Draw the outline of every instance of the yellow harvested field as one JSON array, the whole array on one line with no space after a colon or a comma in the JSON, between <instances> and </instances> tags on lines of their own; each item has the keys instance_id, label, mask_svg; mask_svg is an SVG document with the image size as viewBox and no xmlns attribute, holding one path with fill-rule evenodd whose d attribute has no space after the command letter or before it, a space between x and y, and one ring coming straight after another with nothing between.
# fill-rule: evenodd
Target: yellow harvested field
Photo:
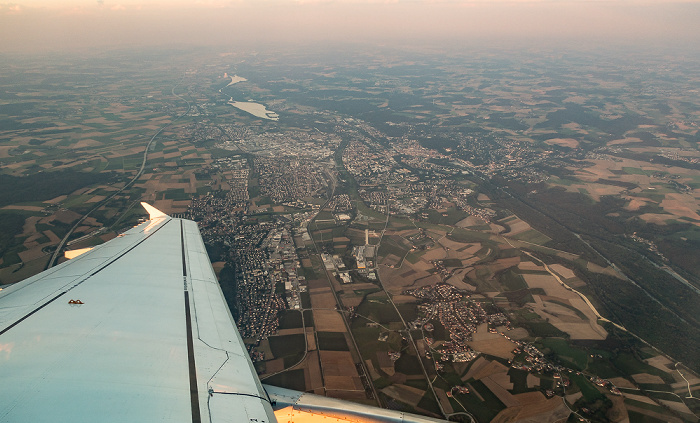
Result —
<instances>
[{"instance_id":1,"label":"yellow harvested field","mask_svg":"<svg viewBox=\"0 0 700 423\"><path fill-rule=\"evenodd\" d=\"M508 390L512 390L514 386L512 382L511 381L510 376L506 373L495 373L488 377L503 388Z\"/></svg>"},{"instance_id":2,"label":"yellow harvested field","mask_svg":"<svg viewBox=\"0 0 700 423\"><path fill-rule=\"evenodd\" d=\"M656 375L652 375L647 373L640 373L631 376L637 383L652 384L665 384L664 380L660 377Z\"/></svg>"},{"instance_id":3,"label":"yellow harvested field","mask_svg":"<svg viewBox=\"0 0 700 423\"><path fill-rule=\"evenodd\" d=\"M670 214L646 213L639 216L642 220L648 223L652 223L660 225L666 225L668 220L674 220L674 216Z\"/></svg>"},{"instance_id":4,"label":"yellow harvested field","mask_svg":"<svg viewBox=\"0 0 700 423\"><path fill-rule=\"evenodd\" d=\"M596 201L600 201L600 197L610 195L618 195L625 190L625 188L616 186L603 184L593 183L588 183L586 184L573 184L567 187L567 191L572 192L581 192L581 190L585 190L591 198Z\"/></svg>"},{"instance_id":5,"label":"yellow harvested field","mask_svg":"<svg viewBox=\"0 0 700 423\"><path fill-rule=\"evenodd\" d=\"M653 203L653 201L646 199L637 198L631 197L626 197L626 196L622 198L624 198L630 200L630 201L625 207L626 210L631 211L638 211L641 207L645 206L650 203Z\"/></svg>"},{"instance_id":6,"label":"yellow harvested field","mask_svg":"<svg viewBox=\"0 0 700 423\"><path fill-rule=\"evenodd\" d=\"M52 231L51 230L48 230L41 232L48 237L51 243L59 243L61 239Z\"/></svg>"},{"instance_id":7,"label":"yellow harvested field","mask_svg":"<svg viewBox=\"0 0 700 423\"><path fill-rule=\"evenodd\" d=\"M355 377L341 376L330 376L325 373L325 366L324 369L324 375L325 385L326 389L331 390L335 390L350 391L354 390L359 391L364 391L362 383L359 376Z\"/></svg>"},{"instance_id":8,"label":"yellow harvested field","mask_svg":"<svg viewBox=\"0 0 700 423\"><path fill-rule=\"evenodd\" d=\"M102 145L102 143L93 139L84 139L80 141L79 141L71 146L73 148L86 148L91 147L98 146Z\"/></svg>"},{"instance_id":9,"label":"yellow harvested field","mask_svg":"<svg viewBox=\"0 0 700 423\"><path fill-rule=\"evenodd\" d=\"M506 373L509 369L504 365L496 361L489 361L484 358L484 362L479 362L480 366L475 369L474 368L477 363L473 365L466 377L468 379L473 377L474 379L479 380L490 376L496 373Z\"/></svg>"},{"instance_id":10,"label":"yellow harvested field","mask_svg":"<svg viewBox=\"0 0 700 423\"><path fill-rule=\"evenodd\" d=\"M586 283L582 280L576 277L566 280L567 285L568 285L574 289L578 289L578 288L586 286Z\"/></svg>"},{"instance_id":11,"label":"yellow harvested field","mask_svg":"<svg viewBox=\"0 0 700 423\"><path fill-rule=\"evenodd\" d=\"M444 259L446 258L446 253L443 248L437 247L439 248L433 248L427 251L421 255L421 260L425 262Z\"/></svg>"},{"instance_id":12,"label":"yellow harvested field","mask_svg":"<svg viewBox=\"0 0 700 423\"><path fill-rule=\"evenodd\" d=\"M446 393L445 390L439 388L435 388L435 393L446 414L451 414L455 411L454 410Z\"/></svg>"},{"instance_id":13,"label":"yellow harvested field","mask_svg":"<svg viewBox=\"0 0 700 423\"><path fill-rule=\"evenodd\" d=\"M446 237L442 237L437 243L452 250L458 251L460 249L464 247L469 247L474 244L468 243L464 243L451 240ZM469 256L473 255L466 251L464 252L459 251L461 254Z\"/></svg>"},{"instance_id":14,"label":"yellow harvested field","mask_svg":"<svg viewBox=\"0 0 700 423\"><path fill-rule=\"evenodd\" d=\"M517 418L521 421L527 421L527 420L545 423L550 423L564 421L570 413L569 409L559 397L555 397L548 399L540 392L529 392L515 395L523 407Z\"/></svg>"},{"instance_id":15,"label":"yellow harvested field","mask_svg":"<svg viewBox=\"0 0 700 423\"><path fill-rule=\"evenodd\" d=\"M623 395L626 398L643 403L654 405L656 404L653 400L648 397L641 395L632 394L624 392Z\"/></svg>"},{"instance_id":16,"label":"yellow harvested field","mask_svg":"<svg viewBox=\"0 0 700 423\"><path fill-rule=\"evenodd\" d=\"M8 205L1 208L8 210L17 210L34 211L39 212L43 210L44 208L40 206L30 206L12 205Z\"/></svg>"},{"instance_id":17,"label":"yellow harvested field","mask_svg":"<svg viewBox=\"0 0 700 423\"><path fill-rule=\"evenodd\" d=\"M666 357L662 355L657 355L657 356L644 360L648 364L661 370L668 373L676 373L670 369L674 369L674 364L671 360Z\"/></svg>"},{"instance_id":18,"label":"yellow harvested field","mask_svg":"<svg viewBox=\"0 0 700 423\"><path fill-rule=\"evenodd\" d=\"M173 200L155 200L152 204L157 209L162 211L167 214L171 214L172 213L174 209L173 204Z\"/></svg>"},{"instance_id":19,"label":"yellow harvested field","mask_svg":"<svg viewBox=\"0 0 700 423\"><path fill-rule=\"evenodd\" d=\"M11 156L8 151L17 147L13 145L11 146L0 146L0 158L7 158L11 157Z\"/></svg>"},{"instance_id":20,"label":"yellow harvested field","mask_svg":"<svg viewBox=\"0 0 700 423\"><path fill-rule=\"evenodd\" d=\"M512 359L514 356L513 351L515 347L515 344L499 335L499 338L483 341L471 341L467 343L470 347L476 351L506 359Z\"/></svg>"},{"instance_id":21,"label":"yellow harvested field","mask_svg":"<svg viewBox=\"0 0 700 423\"><path fill-rule=\"evenodd\" d=\"M517 235L531 229L530 225L523 221L519 219L508 222L507 224L510 230L507 234L512 236Z\"/></svg>"},{"instance_id":22,"label":"yellow harvested field","mask_svg":"<svg viewBox=\"0 0 700 423\"><path fill-rule=\"evenodd\" d=\"M95 118L87 119L82 121L83 124L88 124L95 123L109 125L114 123L102 117L97 117L99 118Z\"/></svg>"},{"instance_id":23,"label":"yellow harvested field","mask_svg":"<svg viewBox=\"0 0 700 423\"><path fill-rule=\"evenodd\" d=\"M312 308L317 309L334 309L337 303L333 294L330 287L325 287L321 288L317 288L309 289L310 296Z\"/></svg>"},{"instance_id":24,"label":"yellow harvested field","mask_svg":"<svg viewBox=\"0 0 700 423\"><path fill-rule=\"evenodd\" d=\"M317 349L314 333L312 328L309 328L309 329L306 334L307 342L307 349L308 351L312 351Z\"/></svg>"},{"instance_id":25,"label":"yellow harvested field","mask_svg":"<svg viewBox=\"0 0 700 423\"><path fill-rule=\"evenodd\" d=\"M343 286L348 287L355 290L360 290L373 289L377 288L377 285L372 283L353 283L349 285L345 285Z\"/></svg>"},{"instance_id":26,"label":"yellow harvested field","mask_svg":"<svg viewBox=\"0 0 700 423\"><path fill-rule=\"evenodd\" d=\"M501 331L507 335L511 338L517 340L521 340L529 337L529 334L525 328L516 327L509 330L504 326L498 326L497 330Z\"/></svg>"},{"instance_id":27,"label":"yellow harvested field","mask_svg":"<svg viewBox=\"0 0 700 423\"><path fill-rule=\"evenodd\" d=\"M671 194L667 194L660 205L664 210L678 217L686 217L692 219L697 220L696 224L700 224L700 216L696 211L700 206L697 200L690 195L686 194L673 193Z\"/></svg>"},{"instance_id":28,"label":"yellow harvested field","mask_svg":"<svg viewBox=\"0 0 700 423\"><path fill-rule=\"evenodd\" d=\"M629 417L627 414L627 407L625 407L625 398L620 396L614 395L605 395L611 401L612 405L605 414L611 423L625 423L629 421Z\"/></svg>"},{"instance_id":29,"label":"yellow harvested field","mask_svg":"<svg viewBox=\"0 0 700 423\"><path fill-rule=\"evenodd\" d=\"M337 311L331 310L313 310L314 323L317 331L340 332L345 332L346 330L342 317L339 315Z\"/></svg>"},{"instance_id":30,"label":"yellow harvested field","mask_svg":"<svg viewBox=\"0 0 700 423\"><path fill-rule=\"evenodd\" d=\"M319 360L318 351L314 350L308 352L304 364L306 368L305 376L308 375L308 378L306 378L306 386L307 390L311 390L318 389L323 387L323 379Z\"/></svg>"},{"instance_id":31,"label":"yellow harvested field","mask_svg":"<svg viewBox=\"0 0 700 423\"><path fill-rule=\"evenodd\" d=\"M548 399L540 392L526 392L528 393L518 394L513 396L519 405L501 411L491 422L494 423L521 422L553 423L565 421L571 412L566 405L559 397L555 397Z\"/></svg>"},{"instance_id":32,"label":"yellow harvested field","mask_svg":"<svg viewBox=\"0 0 700 423\"><path fill-rule=\"evenodd\" d=\"M580 391L572 394L566 395L564 397L566 400L567 401L572 404L574 403L583 396L581 392Z\"/></svg>"},{"instance_id":33,"label":"yellow harvested field","mask_svg":"<svg viewBox=\"0 0 700 423\"><path fill-rule=\"evenodd\" d=\"M324 377L333 376L340 376L348 378L355 376L359 376L350 352L348 351L319 351L320 360L323 370Z\"/></svg>"},{"instance_id":34,"label":"yellow harvested field","mask_svg":"<svg viewBox=\"0 0 700 423\"><path fill-rule=\"evenodd\" d=\"M482 356L479 356L476 360L471 366L467 374L462 377L462 380L465 381L472 378L477 374L487 365L491 363Z\"/></svg>"},{"instance_id":35,"label":"yellow harvested field","mask_svg":"<svg viewBox=\"0 0 700 423\"><path fill-rule=\"evenodd\" d=\"M567 268L560 264L553 264L549 266L549 267L562 278L565 279L576 277L575 273L570 269Z\"/></svg>"},{"instance_id":36,"label":"yellow harvested field","mask_svg":"<svg viewBox=\"0 0 700 423\"><path fill-rule=\"evenodd\" d=\"M180 152L178 151L170 153L168 153L163 155L163 158L168 159L180 157Z\"/></svg>"},{"instance_id":37,"label":"yellow harvested field","mask_svg":"<svg viewBox=\"0 0 700 423\"><path fill-rule=\"evenodd\" d=\"M493 272L496 272L516 266L520 263L520 257L517 256L509 258L499 259L493 262L490 267Z\"/></svg>"},{"instance_id":38,"label":"yellow harvested field","mask_svg":"<svg viewBox=\"0 0 700 423\"><path fill-rule=\"evenodd\" d=\"M450 277L446 282L451 285L459 289L475 291L476 287L467 283L463 281L465 276L472 268L467 268L465 269L460 269L454 272L453 276Z\"/></svg>"},{"instance_id":39,"label":"yellow harvested field","mask_svg":"<svg viewBox=\"0 0 700 423\"><path fill-rule=\"evenodd\" d=\"M41 246L37 246L37 247L27 250L18 253L18 255L23 262L27 262L44 256L47 254L43 252Z\"/></svg>"},{"instance_id":40,"label":"yellow harvested field","mask_svg":"<svg viewBox=\"0 0 700 423\"><path fill-rule=\"evenodd\" d=\"M381 377L381 376L375 369L371 359L367 359L366 361L365 359L365 365L369 373L372 380L375 380Z\"/></svg>"},{"instance_id":41,"label":"yellow harvested field","mask_svg":"<svg viewBox=\"0 0 700 423\"><path fill-rule=\"evenodd\" d=\"M535 270L545 271L545 268L531 261L522 261L518 266L519 269L522 270L537 271Z\"/></svg>"},{"instance_id":42,"label":"yellow harvested field","mask_svg":"<svg viewBox=\"0 0 700 423\"><path fill-rule=\"evenodd\" d=\"M560 330L569 334L572 339L596 339L601 340L607 338L607 331L601 326L597 322L596 316L588 306L579 298L573 298L568 300L556 297L533 295L536 304L531 305L531 309L536 313ZM576 308L586 316L586 320L582 319L574 310L557 303L548 300L556 298L556 301L562 302Z\"/></svg>"},{"instance_id":43,"label":"yellow harvested field","mask_svg":"<svg viewBox=\"0 0 700 423\"><path fill-rule=\"evenodd\" d=\"M388 266L395 266L400 262L401 262L402 258L397 256L393 254L388 254L381 262L381 264Z\"/></svg>"},{"instance_id":44,"label":"yellow harvested field","mask_svg":"<svg viewBox=\"0 0 700 423\"><path fill-rule=\"evenodd\" d=\"M455 226L463 228L471 226L478 226L483 225L487 222L480 217L476 216L469 216L465 218L458 222L457 222Z\"/></svg>"},{"instance_id":45,"label":"yellow harvested field","mask_svg":"<svg viewBox=\"0 0 700 423\"><path fill-rule=\"evenodd\" d=\"M105 196L100 195L96 195L92 197L85 203L96 203L102 201L107 197Z\"/></svg>"},{"instance_id":46,"label":"yellow harvested field","mask_svg":"<svg viewBox=\"0 0 700 423\"><path fill-rule=\"evenodd\" d=\"M412 296L408 295L394 295L393 297L392 295L393 302L397 304L414 303L416 302L416 298Z\"/></svg>"},{"instance_id":47,"label":"yellow harvested field","mask_svg":"<svg viewBox=\"0 0 700 423\"><path fill-rule=\"evenodd\" d=\"M390 397L395 399L406 403L411 405L415 407L425 394L425 391L417 388L405 385L395 384L382 389L381 392Z\"/></svg>"},{"instance_id":48,"label":"yellow harvested field","mask_svg":"<svg viewBox=\"0 0 700 423\"><path fill-rule=\"evenodd\" d=\"M540 379L530 373L528 373L526 381L528 389L529 388L534 388L540 385Z\"/></svg>"},{"instance_id":49,"label":"yellow harvested field","mask_svg":"<svg viewBox=\"0 0 700 423\"><path fill-rule=\"evenodd\" d=\"M604 268L594 263L588 261L587 266L587 270L592 272L595 273L607 274L624 280L624 278L616 272L613 268L609 266Z\"/></svg>"},{"instance_id":50,"label":"yellow harvested field","mask_svg":"<svg viewBox=\"0 0 700 423\"><path fill-rule=\"evenodd\" d=\"M460 252L466 255L471 256L475 255L482 247L482 243L471 243L467 244L463 244L468 247L464 248L465 247L461 247L465 249L461 251Z\"/></svg>"},{"instance_id":51,"label":"yellow harvested field","mask_svg":"<svg viewBox=\"0 0 700 423\"><path fill-rule=\"evenodd\" d=\"M606 143L609 145L616 145L634 143L639 143L643 142L643 140L639 138L633 137L626 137L626 138L614 140L610 142Z\"/></svg>"},{"instance_id":52,"label":"yellow harvested field","mask_svg":"<svg viewBox=\"0 0 700 423\"><path fill-rule=\"evenodd\" d=\"M72 211L65 210L54 213L50 220L56 219L61 222L69 224L81 218L81 215Z\"/></svg>"},{"instance_id":53,"label":"yellow harvested field","mask_svg":"<svg viewBox=\"0 0 700 423\"><path fill-rule=\"evenodd\" d=\"M553 138L545 141L546 144L551 145L555 145L567 147L572 148L577 148L579 144L577 140L570 138Z\"/></svg>"},{"instance_id":54,"label":"yellow harvested field","mask_svg":"<svg viewBox=\"0 0 700 423\"><path fill-rule=\"evenodd\" d=\"M556 297L564 299L572 299L579 298L578 295L564 288L553 276L549 275L527 274L522 274L525 281L530 288L540 288L544 290L548 296Z\"/></svg>"},{"instance_id":55,"label":"yellow harvested field","mask_svg":"<svg viewBox=\"0 0 700 423\"><path fill-rule=\"evenodd\" d=\"M34 234L30 236L23 242L23 246L27 249L31 249L40 245L41 244L37 241L43 236L41 234L37 233L32 233Z\"/></svg>"},{"instance_id":56,"label":"yellow harvested field","mask_svg":"<svg viewBox=\"0 0 700 423\"><path fill-rule=\"evenodd\" d=\"M616 387L627 388L635 388L635 385L630 381L622 377L617 377L609 379Z\"/></svg>"},{"instance_id":57,"label":"yellow harvested field","mask_svg":"<svg viewBox=\"0 0 700 423\"><path fill-rule=\"evenodd\" d=\"M510 359L514 357L513 351L517 345L510 341L498 333L489 333L487 324L481 324L473 335L473 340L467 343L470 347L476 351L506 359Z\"/></svg>"},{"instance_id":58,"label":"yellow harvested field","mask_svg":"<svg viewBox=\"0 0 700 423\"><path fill-rule=\"evenodd\" d=\"M62 201L66 200L69 197L66 195L61 195L50 200L44 201L44 203L55 204Z\"/></svg>"},{"instance_id":59,"label":"yellow harvested field","mask_svg":"<svg viewBox=\"0 0 700 423\"><path fill-rule=\"evenodd\" d=\"M350 295L343 295L342 298L342 302L345 307L358 307L361 303L363 299L363 297L362 296Z\"/></svg>"},{"instance_id":60,"label":"yellow harvested field","mask_svg":"<svg viewBox=\"0 0 700 423\"><path fill-rule=\"evenodd\" d=\"M424 270L419 270L418 263L414 267L404 260L404 265L400 268L392 268L385 266L380 266L379 269L380 278L384 287L392 296L399 295L406 289L411 288L417 288L423 286L432 285L442 281L439 275L432 275ZM403 277L400 275L406 275L411 269L417 272Z\"/></svg>"},{"instance_id":61,"label":"yellow harvested field","mask_svg":"<svg viewBox=\"0 0 700 423\"><path fill-rule=\"evenodd\" d=\"M548 320L552 318L559 322L579 323L583 320L577 315L575 311L554 301L563 302L568 304L568 301L554 297L535 295L533 297L536 306L532 306L537 312Z\"/></svg>"},{"instance_id":62,"label":"yellow harvested field","mask_svg":"<svg viewBox=\"0 0 700 423\"><path fill-rule=\"evenodd\" d=\"M597 327L587 323L569 323L549 321L558 329L570 335L571 339L580 340L587 340L591 339L596 340L604 340L607 336L607 332L599 326Z\"/></svg>"}]
</instances>

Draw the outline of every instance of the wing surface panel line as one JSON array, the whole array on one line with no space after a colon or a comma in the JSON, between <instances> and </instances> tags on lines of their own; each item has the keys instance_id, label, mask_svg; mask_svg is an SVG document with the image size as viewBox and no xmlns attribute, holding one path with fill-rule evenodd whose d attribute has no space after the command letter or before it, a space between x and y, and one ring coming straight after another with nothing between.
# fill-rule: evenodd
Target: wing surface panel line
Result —
<instances>
[{"instance_id":1,"label":"wing surface panel line","mask_svg":"<svg viewBox=\"0 0 700 423\"><path fill-rule=\"evenodd\" d=\"M182 238L183 276L189 301L191 332L195 357L197 365L197 385L200 390L198 395L202 422L208 418L211 422L225 421L232 415L243 413L240 418L247 414L248 420L272 423L276 421L269 396L262 387L251 363L213 270L197 227L196 222L180 218ZM228 330L224 327L224 323L228 324Z\"/></svg>"},{"instance_id":2,"label":"wing surface panel line","mask_svg":"<svg viewBox=\"0 0 700 423\"><path fill-rule=\"evenodd\" d=\"M40 306L36 308L7 327L0 332L0 336L5 333L19 324L23 321L42 309L48 305L68 292L67 290L62 292Z\"/></svg>"},{"instance_id":3,"label":"wing surface panel line","mask_svg":"<svg viewBox=\"0 0 700 423\"><path fill-rule=\"evenodd\" d=\"M122 253L97 269L93 271L86 277L76 283L70 282L63 287L58 289L63 289L63 291L51 299L34 309L0 331L0 336L6 333L11 329L15 327L25 320L70 291L88 280L115 262L140 245L164 227L171 220L167 220L159 227ZM74 284L68 288L64 288L72 284ZM55 269L59 269L58 265Z\"/></svg>"},{"instance_id":4,"label":"wing surface panel line","mask_svg":"<svg viewBox=\"0 0 700 423\"><path fill-rule=\"evenodd\" d=\"M201 413L199 403L199 395L196 372L194 345L192 333L192 320L190 307L189 294L187 287L187 272L185 246L184 225L181 219L180 221L181 248L182 254L182 267L183 279L185 283L184 297L185 303L185 317L187 336L187 342L189 373L189 378L192 418L192 423L201 423Z\"/></svg>"},{"instance_id":5,"label":"wing surface panel line","mask_svg":"<svg viewBox=\"0 0 700 423\"><path fill-rule=\"evenodd\" d=\"M53 274L62 270L64 262L59 265L55 266L40 273L41 277L35 278L28 283L23 283L26 281L21 281L8 286L14 287L19 284L12 292L5 294L8 296L19 292L45 279L50 278ZM147 239L151 236L171 220L169 217L158 229L147 235L140 241L125 252L112 261L115 261L139 244ZM86 259L90 259L91 256L87 254L83 254L69 261L76 263ZM94 247L90 252L94 254L102 251L99 249L108 244L106 243ZM92 276L99 271L103 269L101 268L89 276ZM112 263L111 262L104 266L103 268ZM68 282L65 286L71 285Z\"/></svg>"}]
</instances>

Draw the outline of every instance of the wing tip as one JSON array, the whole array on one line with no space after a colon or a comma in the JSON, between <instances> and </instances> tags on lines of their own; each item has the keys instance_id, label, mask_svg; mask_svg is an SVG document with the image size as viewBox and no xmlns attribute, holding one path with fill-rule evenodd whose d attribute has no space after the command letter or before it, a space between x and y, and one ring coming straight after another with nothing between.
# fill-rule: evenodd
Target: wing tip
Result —
<instances>
[{"instance_id":1,"label":"wing tip","mask_svg":"<svg viewBox=\"0 0 700 423\"><path fill-rule=\"evenodd\" d=\"M145 202L140 202L141 206L149 213L149 220L151 220L162 217L167 217L168 215L147 203Z\"/></svg>"}]
</instances>

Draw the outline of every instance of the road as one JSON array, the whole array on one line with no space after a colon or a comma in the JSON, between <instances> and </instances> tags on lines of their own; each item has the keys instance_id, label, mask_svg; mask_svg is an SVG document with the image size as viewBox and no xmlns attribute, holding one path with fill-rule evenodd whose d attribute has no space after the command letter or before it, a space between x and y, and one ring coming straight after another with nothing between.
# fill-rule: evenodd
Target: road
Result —
<instances>
[{"instance_id":1,"label":"road","mask_svg":"<svg viewBox=\"0 0 700 423\"><path fill-rule=\"evenodd\" d=\"M107 204L115 197L132 186L141 176L144 172L148 157L149 151L156 137L162 133L165 129L184 116L191 110L191 106L190 102L174 92L175 88L182 82L182 80L172 87L171 91L172 95L186 102L187 106L187 110L168 123L163 126L151 137L144 150L142 162L137 174L126 184L120 189L101 201L94 207L85 214L75 223L61 240L48 263L46 269L53 267L69 239L77 227L81 225L84 220L97 210Z\"/></svg>"},{"instance_id":2,"label":"road","mask_svg":"<svg viewBox=\"0 0 700 423\"><path fill-rule=\"evenodd\" d=\"M477 421L475 419L471 414L467 412L465 407L463 405L464 412L460 412L448 414L444 409L434 388L433 383L429 376L426 368L421 357L415 341L408 326L393 300L391 295L384 287L377 267L375 271L377 275L377 281L379 286L386 295L401 321L404 327L404 330L415 352L426 380L430 388L443 416L447 418L454 415L465 415L469 417L472 423ZM378 251L389 223L390 214L390 207L387 199L387 216L384 229L382 231L379 242L376 247ZM400 264L399 267L403 264L403 258Z\"/></svg>"},{"instance_id":3,"label":"road","mask_svg":"<svg viewBox=\"0 0 700 423\"><path fill-rule=\"evenodd\" d=\"M372 381L369 373L353 335L345 313L340 313L350 339L352 340L354 350L357 355L360 364L363 370L364 375L372 391L375 401L380 405L379 397ZM328 271L326 271L324 266L323 270L334 297L339 310L343 310L342 302L338 296L334 287ZM319 208L319 212L328 206L334 195L336 187L335 178L331 178L331 192L327 201ZM320 255L320 251L313 236L309 231L309 235L312 241L316 254ZM315 222L318 213L316 213L307 226L307 231L312 222Z\"/></svg>"}]
</instances>

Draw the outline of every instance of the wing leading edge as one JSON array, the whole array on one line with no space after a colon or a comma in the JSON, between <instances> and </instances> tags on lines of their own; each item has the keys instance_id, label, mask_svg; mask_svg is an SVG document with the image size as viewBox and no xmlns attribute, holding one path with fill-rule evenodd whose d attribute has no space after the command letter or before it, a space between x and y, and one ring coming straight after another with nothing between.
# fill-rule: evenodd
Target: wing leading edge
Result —
<instances>
[{"instance_id":1,"label":"wing leading edge","mask_svg":"<svg viewBox=\"0 0 700 423\"><path fill-rule=\"evenodd\" d=\"M257 377L226 305L207 256L195 222L170 217L150 211L152 219L116 238L56 267L0 291L0 421L144 421L200 422L207 421L276 422L269 400Z\"/></svg>"},{"instance_id":2,"label":"wing leading edge","mask_svg":"<svg viewBox=\"0 0 700 423\"><path fill-rule=\"evenodd\" d=\"M324 420L362 422L427 422L436 420L268 386L271 397L260 383L220 289L195 222L171 218L153 207L147 206L151 219L112 240L55 267L0 291L0 421L104 422L121 421L218 422L223 421L263 423Z\"/></svg>"}]
</instances>

